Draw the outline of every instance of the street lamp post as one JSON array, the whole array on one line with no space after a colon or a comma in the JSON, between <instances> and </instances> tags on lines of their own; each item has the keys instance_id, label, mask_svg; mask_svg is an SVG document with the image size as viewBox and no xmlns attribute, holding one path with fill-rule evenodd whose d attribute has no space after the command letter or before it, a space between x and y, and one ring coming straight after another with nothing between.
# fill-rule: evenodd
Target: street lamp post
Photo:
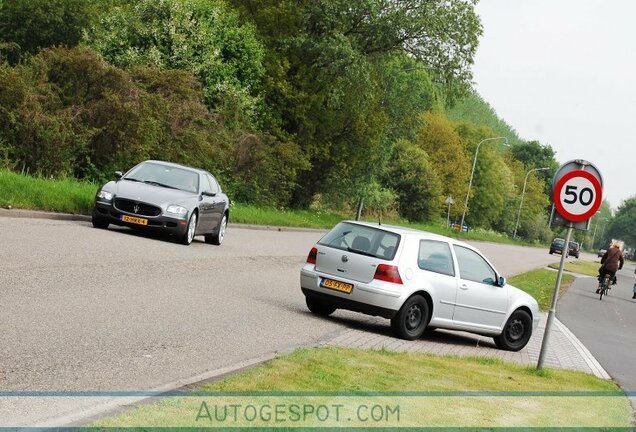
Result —
<instances>
[{"instance_id":1,"label":"street lamp post","mask_svg":"<svg viewBox=\"0 0 636 432\"><path fill-rule=\"evenodd\" d=\"M466 211L467 211L470 192L472 185L473 178L476 165L477 156L479 151L481 144L487 141L495 140L500 139L504 139L505 141L504 145L508 146L508 137L494 137L492 138L487 138L479 142L476 149L472 167L471 174L469 181L468 191L467 191L464 208L461 219L460 230L463 230L465 218Z\"/></svg>"},{"instance_id":2,"label":"street lamp post","mask_svg":"<svg viewBox=\"0 0 636 432\"><path fill-rule=\"evenodd\" d=\"M592 239L591 244L592 249L594 249L594 244L596 233L598 226L599 223L603 221L603 222L607 221L607 218L603 218L603 219L598 220L595 226Z\"/></svg>"},{"instance_id":3,"label":"street lamp post","mask_svg":"<svg viewBox=\"0 0 636 432\"><path fill-rule=\"evenodd\" d=\"M515 226L513 235L513 239L517 238L516 237L518 227L523 203L524 196L528 179L530 173L534 171L541 171L550 169L547 167L543 167L545 168L535 168L528 171L525 177L521 197L518 213Z\"/></svg>"}]
</instances>

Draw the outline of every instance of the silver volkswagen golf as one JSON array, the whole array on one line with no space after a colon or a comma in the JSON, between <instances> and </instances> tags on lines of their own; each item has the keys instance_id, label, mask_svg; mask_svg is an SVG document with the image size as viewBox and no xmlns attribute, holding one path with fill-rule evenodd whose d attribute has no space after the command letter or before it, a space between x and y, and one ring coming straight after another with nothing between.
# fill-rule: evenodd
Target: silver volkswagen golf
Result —
<instances>
[{"instance_id":1,"label":"silver volkswagen golf","mask_svg":"<svg viewBox=\"0 0 636 432\"><path fill-rule=\"evenodd\" d=\"M301 288L310 312L326 316L340 308L388 318L395 336L412 341L419 338L427 327L466 331L493 337L497 347L517 352L526 345L539 320L539 309L536 300L526 293L506 283L505 279L480 252L468 244L446 237L426 232L399 227L349 221L345 221L338 224L311 249L300 276Z\"/></svg>"}]
</instances>

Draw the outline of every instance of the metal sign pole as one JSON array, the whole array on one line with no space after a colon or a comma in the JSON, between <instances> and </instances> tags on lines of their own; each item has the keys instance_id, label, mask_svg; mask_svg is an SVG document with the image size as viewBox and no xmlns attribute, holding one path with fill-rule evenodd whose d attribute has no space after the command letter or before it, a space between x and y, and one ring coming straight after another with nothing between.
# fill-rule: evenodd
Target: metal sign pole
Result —
<instances>
[{"instance_id":1,"label":"metal sign pole","mask_svg":"<svg viewBox=\"0 0 636 432\"><path fill-rule=\"evenodd\" d=\"M451 205L454 203L452 195L449 195L446 200L446 204L448 204L447 223L447 228L451 227L450 226L450 213Z\"/></svg>"},{"instance_id":2,"label":"metal sign pole","mask_svg":"<svg viewBox=\"0 0 636 432\"><path fill-rule=\"evenodd\" d=\"M547 350L551 328L554 320L560 288L566 255L568 251L570 239L574 228L574 224L570 222L568 226L565 242L562 250L559 270L558 271L550 309L548 315L537 366L539 370L543 368L545 357Z\"/></svg>"}]
</instances>

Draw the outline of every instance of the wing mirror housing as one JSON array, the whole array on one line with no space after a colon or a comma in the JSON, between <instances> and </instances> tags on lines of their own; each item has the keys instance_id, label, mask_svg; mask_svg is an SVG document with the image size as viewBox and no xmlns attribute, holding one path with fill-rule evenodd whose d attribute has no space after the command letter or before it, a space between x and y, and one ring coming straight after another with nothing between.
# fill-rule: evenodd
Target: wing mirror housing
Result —
<instances>
[{"instance_id":1,"label":"wing mirror housing","mask_svg":"<svg viewBox=\"0 0 636 432\"><path fill-rule=\"evenodd\" d=\"M507 282L505 277L499 275L498 284L500 287L504 287L505 286Z\"/></svg>"},{"instance_id":2,"label":"wing mirror housing","mask_svg":"<svg viewBox=\"0 0 636 432\"><path fill-rule=\"evenodd\" d=\"M116 171L114 174L114 176L116 180L120 180L123 176L123 173L120 171Z\"/></svg>"}]
</instances>

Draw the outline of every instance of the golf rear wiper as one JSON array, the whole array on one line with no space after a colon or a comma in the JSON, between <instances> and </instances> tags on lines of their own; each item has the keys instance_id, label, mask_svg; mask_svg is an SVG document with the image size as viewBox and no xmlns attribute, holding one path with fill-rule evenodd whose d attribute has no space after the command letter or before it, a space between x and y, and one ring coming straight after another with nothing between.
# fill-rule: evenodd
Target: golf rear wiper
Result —
<instances>
[{"instance_id":1,"label":"golf rear wiper","mask_svg":"<svg viewBox=\"0 0 636 432\"><path fill-rule=\"evenodd\" d=\"M376 255L369 252L348 247L347 250L347 251L356 253L371 257L377 258L377 256Z\"/></svg>"}]
</instances>

